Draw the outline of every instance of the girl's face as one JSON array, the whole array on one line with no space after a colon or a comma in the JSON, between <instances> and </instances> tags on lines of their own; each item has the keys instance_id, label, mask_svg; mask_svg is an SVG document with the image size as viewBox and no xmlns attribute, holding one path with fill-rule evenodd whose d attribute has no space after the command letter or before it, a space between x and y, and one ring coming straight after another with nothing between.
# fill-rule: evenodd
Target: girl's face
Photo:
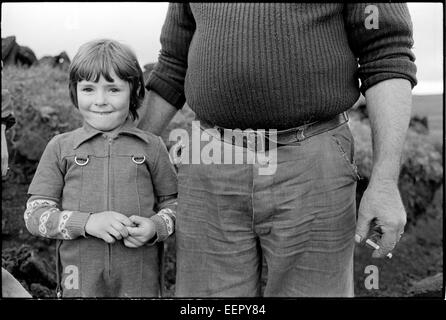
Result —
<instances>
[{"instance_id":1,"label":"girl's face","mask_svg":"<svg viewBox=\"0 0 446 320\"><path fill-rule=\"evenodd\" d=\"M103 131L110 131L117 128L124 123L129 113L130 99L130 84L120 78L112 71L111 76L114 82L109 82L101 75L98 82L82 80L77 85L77 92L78 106L81 114L87 123L98 130Z\"/></svg>"}]
</instances>

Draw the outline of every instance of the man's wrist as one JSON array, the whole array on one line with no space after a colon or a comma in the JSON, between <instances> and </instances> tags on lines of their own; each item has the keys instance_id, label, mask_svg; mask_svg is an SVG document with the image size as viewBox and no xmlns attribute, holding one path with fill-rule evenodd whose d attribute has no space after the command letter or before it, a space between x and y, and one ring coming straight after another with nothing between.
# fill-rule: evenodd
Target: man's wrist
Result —
<instances>
[{"instance_id":1,"label":"man's wrist","mask_svg":"<svg viewBox=\"0 0 446 320\"><path fill-rule=\"evenodd\" d=\"M400 171L394 168L391 168L391 166L374 166L369 180L371 184L372 183L376 181L382 182L383 181L398 183Z\"/></svg>"},{"instance_id":2,"label":"man's wrist","mask_svg":"<svg viewBox=\"0 0 446 320\"><path fill-rule=\"evenodd\" d=\"M392 179L388 179L380 177L374 177L369 180L368 187L369 188L373 189L379 192L394 192L395 190L399 192L398 183L399 182Z\"/></svg>"}]
</instances>

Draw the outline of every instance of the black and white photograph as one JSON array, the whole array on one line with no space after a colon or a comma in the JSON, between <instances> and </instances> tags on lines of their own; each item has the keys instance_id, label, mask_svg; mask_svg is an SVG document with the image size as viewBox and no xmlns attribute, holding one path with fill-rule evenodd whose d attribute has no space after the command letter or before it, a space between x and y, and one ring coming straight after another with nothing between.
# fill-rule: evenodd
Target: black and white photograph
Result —
<instances>
[{"instance_id":1,"label":"black and white photograph","mask_svg":"<svg viewBox=\"0 0 446 320\"><path fill-rule=\"evenodd\" d=\"M176 318L261 318L273 314L268 298L357 300L363 298L381 300L396 298L444 300L443 257L444 203L444 4L407 2L348 3L264 2L210 3L120 2L5 2L1 3L2 79L1 169L2 173L2 300L148 300L175 303L169 311Z\"/></svg>"}]
</instances>

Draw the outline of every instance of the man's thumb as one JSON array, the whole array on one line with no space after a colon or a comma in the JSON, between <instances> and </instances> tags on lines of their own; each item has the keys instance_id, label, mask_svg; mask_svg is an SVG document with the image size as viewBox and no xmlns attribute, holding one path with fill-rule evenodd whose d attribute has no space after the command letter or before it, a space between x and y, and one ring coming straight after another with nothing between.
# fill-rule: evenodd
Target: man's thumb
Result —
<instances>
[{"instance_id":1,"label":"man's thumb","mask_svg":"<svg viewBox=\"0 0 446 320\"><path fill-rule=\"evenodd\" d=\"M359 213L357 222L356 226L355 237L355 243L359 243L364 240L367 236L369 231L371 220L366 217L367 216L362 215Z\"/></svg>"}]
</instances>

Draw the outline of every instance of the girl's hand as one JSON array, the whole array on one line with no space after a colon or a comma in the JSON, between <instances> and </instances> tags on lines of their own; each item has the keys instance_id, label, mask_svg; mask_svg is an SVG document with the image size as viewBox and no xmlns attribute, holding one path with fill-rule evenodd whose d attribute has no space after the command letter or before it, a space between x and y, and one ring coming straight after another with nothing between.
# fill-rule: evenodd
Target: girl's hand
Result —
<instances>
[{"instance_id":1,"label":"girl's hand","mask_svg":"<svg viewBox=\"0 0 446 320\"><path fill-rule=\"evenodd\" d=\"M127 247L136 248L141 246L145 244L146 242L154 237L156 233L155 224L151 219L139 216L132 216L128 218L135 226L127 226L127 228L129 235L128 237L124 239L124 243Z\"/></svg>"},{"instance_id":2,"label":"girl's hand","mask_svg":"<svg viewBox=\"0 0 446 320\"><path fill-rule=\"evenodd\" d=\"M95 213L91 214L86 224L85 229L86 233L95 237L102 239L108 243L113 243L117 240L128 237L128 231L126 227L133 225L130 219L124 215L120 213L112 211L103 211L105 212Z\"/></svg>"}]
</instances>

